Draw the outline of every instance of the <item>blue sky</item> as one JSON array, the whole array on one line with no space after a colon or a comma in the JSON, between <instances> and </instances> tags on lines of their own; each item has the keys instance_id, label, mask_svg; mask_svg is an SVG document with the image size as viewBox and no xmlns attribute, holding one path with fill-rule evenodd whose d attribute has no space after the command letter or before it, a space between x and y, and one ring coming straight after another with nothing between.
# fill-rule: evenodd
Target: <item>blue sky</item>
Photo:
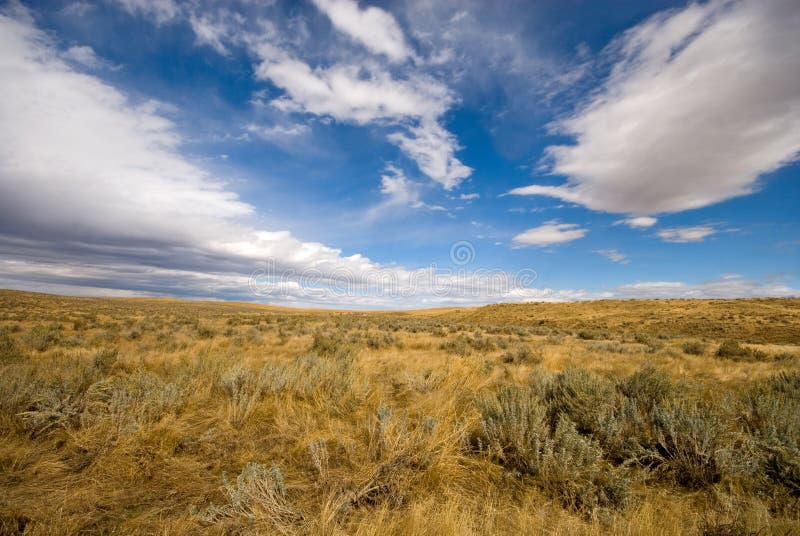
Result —
<instances>
[{"instance_id":1,"label":"blue sky","mask_svg":"<svg viewBox=\"0 0 800 536\"><path fill-rule=\"evenodd\" d=\"M84 295L186 297L349 308L397 308L521 301L609 298L794 296L800 294L800 219L797 214L800 135L800 6L791 0L698 2L489 2L312 0L295 2L110 0L94 2L8 2L0 19L0 275L0 287Z\"/></svg>"}]
</instances>

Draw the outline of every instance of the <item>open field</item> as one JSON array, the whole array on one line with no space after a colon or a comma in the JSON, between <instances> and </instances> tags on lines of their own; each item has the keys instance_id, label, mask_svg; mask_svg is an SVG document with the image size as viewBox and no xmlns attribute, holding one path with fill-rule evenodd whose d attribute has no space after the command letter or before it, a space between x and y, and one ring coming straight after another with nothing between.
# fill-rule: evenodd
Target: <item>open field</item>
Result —
<instances>
[{"instance_id":1,"label":"open field","mask_svg":"<svg viewBox=\"0 0 800 536\"><path fill-rule=\"evenodd\" d=\"M245 304L144 300L83 299L0 290L0 534L570 534L800 534L800 299L687 301L683 300L506 305L469 309L376 313L304 311Z\"/></svg>"}]
</instances>

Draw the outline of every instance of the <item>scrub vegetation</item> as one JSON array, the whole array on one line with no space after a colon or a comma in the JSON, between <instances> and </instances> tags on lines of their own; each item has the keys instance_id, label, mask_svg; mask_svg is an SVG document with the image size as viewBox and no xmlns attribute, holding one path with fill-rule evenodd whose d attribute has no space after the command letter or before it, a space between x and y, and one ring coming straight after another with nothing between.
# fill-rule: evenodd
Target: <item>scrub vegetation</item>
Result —
<instances>
[{"instance_id":1,"label":"scrub vegetation","mask_svg":"<svg viewBox=\"0 0 800 536\"><path fill-rule=\"evenodd\" d=\"M800 300L655 301L496 305L481 308L377 313L295 310L247 304L186 302L171 300L89 299L0 291L0 534L453 534L688 534L692 535L800 534Z\"/></svg>"}]
</instances>

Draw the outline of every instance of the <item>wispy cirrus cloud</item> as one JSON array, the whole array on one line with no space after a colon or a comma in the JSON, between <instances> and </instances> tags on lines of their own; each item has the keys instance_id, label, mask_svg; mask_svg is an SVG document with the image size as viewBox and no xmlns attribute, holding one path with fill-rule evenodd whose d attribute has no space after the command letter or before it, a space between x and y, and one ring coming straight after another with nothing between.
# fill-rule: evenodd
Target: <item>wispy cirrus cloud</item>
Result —
<instances>
[{"instance_id":1,"label":"wispy cirrus cloud","mask_svg":"<svg viewBox=\"0 0 800 536\"><path fill-rule=\"evenodd\" d=\"M421 171L438 182L447 190L453 189L472 174L472 169L462 163L454 154L460 149L455 136L446 130L435 120L423 119L419 126L410 128L410 136L403 133L394 133L389 136L389 140L399 146L401 150L417 163Z\"/></svg>"},{"instance_id":2,"label":"wispy cirrus cloud","mask_svg":"<svg viewBox=\"0 0 800 536\"><path fill-rule=\"evenodd\" d=\"M630 261L625 254L621 253L615 249L603 249L601 250L596 250L595 252L601 255L614 262L621 264L629 264Z\"/></svg>"},{"instance_id":3,"label":"wispy cirrus cloud","mask_svg":"<svg viewBox=\"0 0 800 536\"><path fill-rule=\"evenodd\" d=\"M381 202L367 210L365 214L367 221L373 221L400 209L423 209L435 211L446 211L445 207L425 203L422 198L422 185L407 178L402 170L393 165L387 165L381 177L381 184L380 191L383 197Z\"/></svg>"},{"instance_id":4,"label":"wispy cirrus cloud","mask_svg":"<svg viewBox=\"0 0 800 536\"><path fill-rule=\"evenodd\" d=\"M84 46L73 46L64 51L61 55L64 59L92 70L109 69L116 70L122 67L117 66L97 55L92 47Z\"/></svg>"},{"instance_id":5,"label":"wispy cirrus cloud","mask_svg":"<svg viewBox=\"0 0 800 536\"><path fill-rule=\"evenodd\" d=\"M660 230L656 233L664 242L678 243L701 242L713 234L717 233L717 229L711 226L694 226L688 227L669 228Z\"/></svg>"},{"instance_id":6,"label":"wispy cirrus cloud","mask_svg":"<svg viewBox=\"0 0 800 536\"><path fill-rule=\"evenodd\" d=\"M135 15L139 15L151 18L157 23L162 24L170 21L181 15L181 7L179 3L174 0L112 0L130 13Z\"/></svg>"},{"instance_id":7,"label":"wispy cirrus cloud","mask_svg":"<svg viewBox=\"0 0 800 536\"><path fill-rule=\"evenodd\" d=\"M254 124L250 124L245 126L245 131L265 140L272 141L278 141L282 139L303 136L309 133L310 129L307 125L301 124L291 124L285 125L281 124L277 124L269 126Z\"/></svg>"},{"instance_id":8,"label":"wispy cirrus cloud","mask_svg":"<svg viewBox=\"0 0 800 536\"><path fill-rule=\"evenodd\" d=\"M581 227L577 224L560 223L556 221L550 221L538 227L529 229L513 237L513 241L518 247L527 246L536 246L538 247L564 243L576 240L582 238L588 233L587 229Z\"/></svg>"}]
</instances>

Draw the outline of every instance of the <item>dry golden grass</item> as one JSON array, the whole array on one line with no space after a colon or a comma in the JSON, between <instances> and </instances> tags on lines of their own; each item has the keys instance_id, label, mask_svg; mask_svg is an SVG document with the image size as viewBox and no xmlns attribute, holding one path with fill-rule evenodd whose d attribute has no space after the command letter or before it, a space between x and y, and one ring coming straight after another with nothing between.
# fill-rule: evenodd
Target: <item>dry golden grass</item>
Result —
<instances>
[{"instance_id":1,"label":"dry golden grass","mask_svg":"<svg viewBox=\"0 0 800 536\"><path fill-rule=\"evenodd\" d=\"M546 534L800 534L800 419L800 300L660 301L509 305L415 312L355 313L286 309L247 304L150 300L81 299L0 290L0 534ZM740 356L716 356L725 341L736 341L745 349Z\"/></svg>"}]
</instances>

